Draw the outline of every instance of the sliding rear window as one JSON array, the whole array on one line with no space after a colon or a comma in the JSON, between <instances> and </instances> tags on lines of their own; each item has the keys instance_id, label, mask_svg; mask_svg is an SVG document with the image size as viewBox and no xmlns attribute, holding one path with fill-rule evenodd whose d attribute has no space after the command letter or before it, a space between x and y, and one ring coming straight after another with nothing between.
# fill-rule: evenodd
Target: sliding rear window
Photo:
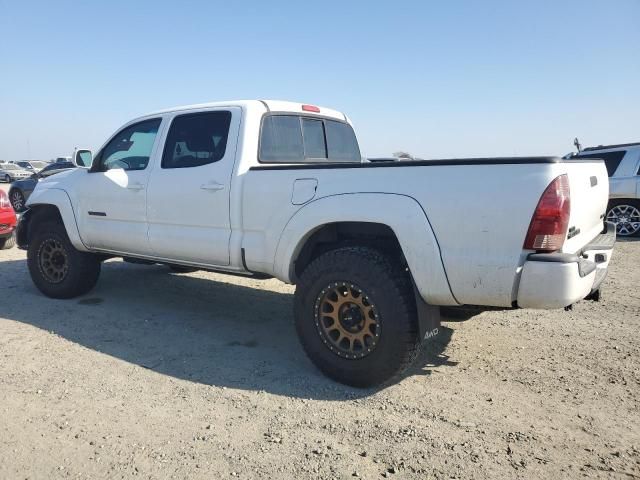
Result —
<instances>
[{"instance_id":1,"label":"sliding rear window","mask_svg":"<svg viewBox=\"0 0 640 480\"><path fill-rule=\"evenodd\" d=\"M263 118L260 138L259 159L260 163L286 163L361 162L361 156L355 135L350 125L346 123L327 119L306 117L295 115L268 115Z\"/></svg>"}]
</instances>

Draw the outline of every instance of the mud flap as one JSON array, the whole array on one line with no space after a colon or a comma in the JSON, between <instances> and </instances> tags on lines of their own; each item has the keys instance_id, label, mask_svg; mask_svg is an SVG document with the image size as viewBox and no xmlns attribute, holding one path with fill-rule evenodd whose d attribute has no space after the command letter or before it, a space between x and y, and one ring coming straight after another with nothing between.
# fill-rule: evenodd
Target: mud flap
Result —
<instances>
[{"instance_id":1,"label":"mud flap","mask_svg":"<svg viewBox=\"0 0 640 480\"><path fill-rule=\"evenodd\" d=\"M29 225L33 212L31 209L27 209L19 216L18 223L16 229L17 245L19 249L24 250L28 250Z\"/></svg>"},{"instance_id":2,"label":"mud flap","mask_svg":"<svg viewBox=\"0 0 640 480\"><path fill-rule=\"evenodd\" d=\"M422 297L414 284L414 294L416 301L416 305L419 327L419 334L422 342L436 338L441 331L441 320L440 307L428 304Z\"/></svg>"}]
</instances>

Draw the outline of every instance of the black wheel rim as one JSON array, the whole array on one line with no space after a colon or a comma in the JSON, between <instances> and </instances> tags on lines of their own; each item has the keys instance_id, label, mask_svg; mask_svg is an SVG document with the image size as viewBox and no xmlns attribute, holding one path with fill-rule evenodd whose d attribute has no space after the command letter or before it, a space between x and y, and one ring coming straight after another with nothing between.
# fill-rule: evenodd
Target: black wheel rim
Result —
<instances>
[{"instance_id":1,"label":"black wheel rim","mask_svg":"<svg viewBox=\"0 0 640 480\"><path fill-rule=\"evenodd\" d=\"M366 292L357 285L350 282L336 282L328 285L318 295L315 304L315 322L317 330L323 342L332 352L341 357L349 359L359 359L371 354L377 346L380 336L380 322L378 310Z\"/></svg>"},{"instance_id":2,"label":"black wheel rim","mask_svg":"<svg viewBox=\"0 0 640 480\"><path fill-rule=\"evenodd\" d=\"M64 247L60 241L56 239L46 239L41 245L38 252L38 262L40 270L45 280L55 284L62 282L66 277L69 267L68 256Z\"/></svg>"},{"instance_id":3,"label":"black wheel rim","mask_svg":"<svg viewBox=\"0 0 640 480\"><path fill-rule=\"evenodd\" d=\"M19 211L24 207L24 198L20 191L16 191L11 194L11 202L14 209L14 210Z\"/></svg>"}]
</instances>

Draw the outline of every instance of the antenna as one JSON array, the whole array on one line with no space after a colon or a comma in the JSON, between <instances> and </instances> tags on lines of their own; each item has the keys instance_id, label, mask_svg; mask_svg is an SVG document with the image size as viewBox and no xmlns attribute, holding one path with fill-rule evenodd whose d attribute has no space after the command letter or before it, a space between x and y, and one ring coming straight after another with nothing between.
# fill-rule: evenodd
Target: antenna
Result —
<instances>
[{"instance_id":1,"label":"antenna","mask_svg":"<svg viewBox=\"0 0 640 480\"><path fill-rule=\"evenodd\" d=\"M573 143L576 148L578 153L580 153L582 150L582 146L580 143L578 137L574 138L574 142Z\"/></svg>"}]
</instances>

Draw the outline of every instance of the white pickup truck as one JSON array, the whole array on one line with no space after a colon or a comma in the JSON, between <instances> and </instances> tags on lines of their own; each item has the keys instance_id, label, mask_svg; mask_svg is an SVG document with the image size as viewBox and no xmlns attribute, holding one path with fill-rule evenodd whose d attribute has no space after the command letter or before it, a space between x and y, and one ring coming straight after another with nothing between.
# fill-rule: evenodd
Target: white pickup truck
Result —
<instances>
[{"instance_id":1,"label":"white pickup truck","mask_svg":"<svg viewBox=\"0 0 640 480\"><path fill-rule=\"evenodd\" d=\"M381 162L372 164L363 160L349 119L338 111L299 103L255 100L194 105L157 112L131 121L114 134L93 158L90 168L78 168L40 181L18 226L18 246L28 250L28 266L34 283L44 294L54 298L69 298L87 293L97 282L103 260L110 258L165 264L178 271L198 269L277 278L296 285L295 320L300 339L311 360L330 377L361 388L391 380L411 363L423 340L437 335L440 306L476 305L515 308L561 308L585 298L597 298L615 243L615 227L603 221L608 199L607 171L602 161L594 159L563 160L550 157ZM89 151L76 151L78 165L88 165Z\"/></svg>"}]
</instances>

